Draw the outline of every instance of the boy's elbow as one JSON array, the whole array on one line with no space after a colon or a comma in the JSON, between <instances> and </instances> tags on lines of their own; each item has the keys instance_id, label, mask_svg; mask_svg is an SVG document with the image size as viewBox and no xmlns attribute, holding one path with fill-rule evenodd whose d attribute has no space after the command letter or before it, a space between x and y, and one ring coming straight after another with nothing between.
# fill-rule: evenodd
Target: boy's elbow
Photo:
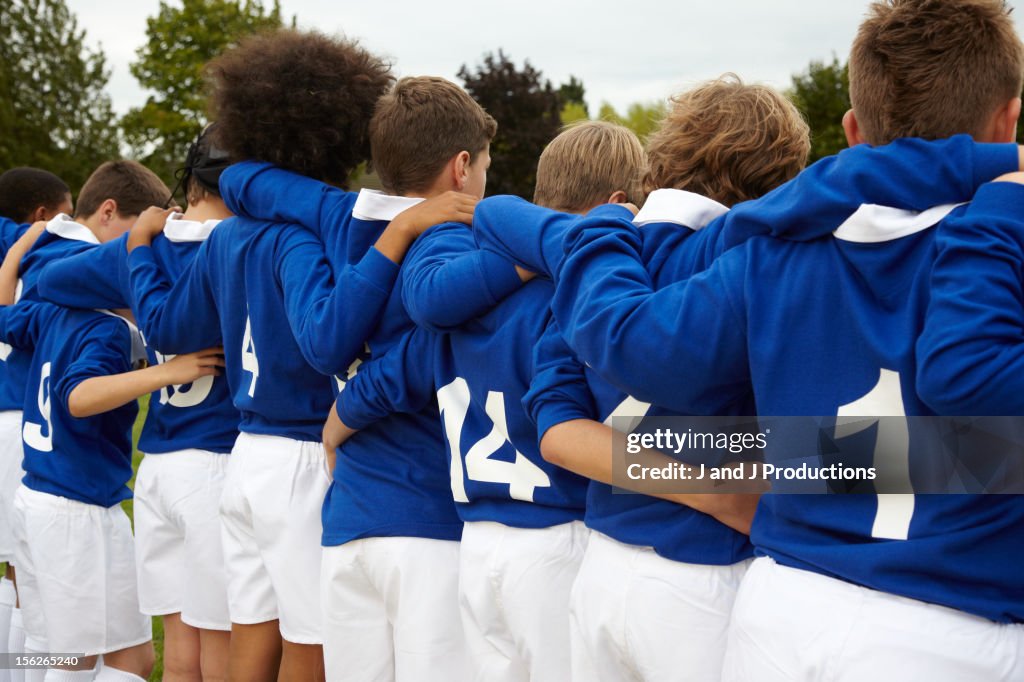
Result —
<instances>
[{"instance_id":1,"label":"boy's elbow","mask_svg":"<svg viewBox=\"0 0 1024 682\"><path fill-rule=\"evenodd\" d=\"M81 390L80 387L76 387L69 395L67 401L68 411L71 416L75 418L85 418L93 415L94 413L85 391Z\"/></svg>"},{"instance_id":2,"label":"boy's elbow","mask_svg":"<svg viewBox=\"0 0 1024 682\"><path fill-rule=\"evenodd\" d=\"M567 462L562 445L559 426L556 425L545 432L540 443L540 451L543 459L547 462L558 467L565 468Z\"/></svg>"}]
</instances>

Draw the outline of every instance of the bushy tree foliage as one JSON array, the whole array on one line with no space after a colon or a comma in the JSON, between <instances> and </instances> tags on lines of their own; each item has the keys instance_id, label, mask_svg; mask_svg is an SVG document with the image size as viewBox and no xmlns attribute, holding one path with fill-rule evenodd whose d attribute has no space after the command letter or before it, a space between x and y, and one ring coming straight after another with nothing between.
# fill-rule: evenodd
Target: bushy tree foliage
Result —
<instances>
[{"instance_id":1,"label":"bushy tree foliage","mask_svg":"<svg viewBox=\"0 0 1024 682\"><path fill-rule=\"evenodd\" d=\"M561 102L559 95L550 82L542 78L542 73L527 61L520 69L502 50L485 55L482 62L472 70L465 64L458 73L467 91L498 122L498 131L490 150L492 163L488 178L488 194L513 194L532 199L535 182L537 161L546 144L557 134L561 124L560 112Z\"/></svg>"},{"instance_id":2,"label":"bushy tree foliage","mask_svg":"<svg viewBox=\"0 0 1024 682\"><path fill-rule=\"evenodd\" d=\"M170 187L174 184L173 173L181 164L189 145L206 123L203 84L203 68L208 61L249 34L282 26L279 0L268 8L259 0L182 0L180 5L162 1L157 14L147 19L146 42L137 52L137 60L129 67L140 85L151 92L145 104L128 112L122 122L125 139L133 155L160 175Z\"/></svg>"},{"instance_id":3,"label":"bushy tree foliage","mask_svg":"<svg viewBox=\"0 0 1024 682\"><path fill-rule=\"evenodd\" d=\"M118 131L109 96L104 89L110 76L102 50L85 47L85 34L63 0L1 0L0 5L0 22L5 34L0 44L0 170L25 165L40 167L58 174L75 192L98 164L118 156Z\"/></svg>"}]
</instances>

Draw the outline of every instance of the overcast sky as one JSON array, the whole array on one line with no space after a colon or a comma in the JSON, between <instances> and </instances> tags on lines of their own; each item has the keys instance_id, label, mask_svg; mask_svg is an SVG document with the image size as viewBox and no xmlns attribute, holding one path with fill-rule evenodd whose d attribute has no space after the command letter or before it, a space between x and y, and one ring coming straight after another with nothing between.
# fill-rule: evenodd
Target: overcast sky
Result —
<instances>
[{"instance_id":1,"label":"overcast sky","mask_svg":"<svg viewBox=\"0 0 1024 682\"><path fill-rule=\"evenodd\" d=\"M732 70L748 81L764 82L784 89L792 74L805 69L811 59L830 60L834 54L845 60L857 25L867 6L867 0L650 0L638 2L599 0L520 0L500 3L476 0L281 0L285 17L296 16L300 26L360 38L369 49L391 58L398 75L440 75L454 80L462 63L476 64L484 53L502 48L519 64L526 58L556 85L574 74L583 80L592 114L604 100L622 110L631 102L657 100L698 81ZM127 70L144 38L146 17L157 12L158 0L67 0L91 44L101 43L113 72L108 88L119 113L144 102L147 96ZM1023 28L1020 13L1015 13L1019 29Z\"/></svg>"}]
</instances>

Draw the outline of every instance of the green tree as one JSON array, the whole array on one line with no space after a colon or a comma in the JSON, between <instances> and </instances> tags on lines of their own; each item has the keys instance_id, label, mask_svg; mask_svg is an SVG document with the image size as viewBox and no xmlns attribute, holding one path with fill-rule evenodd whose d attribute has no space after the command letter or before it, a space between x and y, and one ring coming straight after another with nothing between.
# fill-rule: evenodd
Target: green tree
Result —
<instances>
[{"instance_id":1,"label":"green tree","mask_svg":"<svg viewBox=\"0 0 1024 682\"><path fill-rule=\"evenodd\" d=\"M793 76L791 89L788 95L804 116L810 128L812 144L810 162L834 154L847 147L845 135L842 126L842 117L850 109L848 67L833 56L831 63L812 61L806 71Z\"/></svg>"},{"instance_id":2,"label":"green tree","mask_svg":"<svg viewBox=\"0 0 1024 682\"><path fill-rule=\"evenodd\" d=\"M282 23L278 0L268 9L261 0L182 0L180 7L161 0L158 13L147 20L147 42L137 50L137 60L130 66L131 72L143 87L152 91L145 104L128 112L122 121L125 138L134 156L150 167L173 187L173 172L181 165L189 145L206 123L203 83L203 68L208 61L249 34L280 27Z\"/></svg>"},{"instance_id":3,"label":"green tree","mask_svg":"<svg viewBox=\"0 0 1024 682\"><path fill-rule=\"evenodd\" d=\"M500 49L497 54L486 54L482 63L472 71L464 64L458 74L463 81L467 92L498 122L498 132L491 145L492 166L488 176L488 194L513 194L528 198L532 197L535 183L537 161L546 144L557 134L561 124L560 113L561 105L559 95L548 80L542 80L542 74L527 61L521 70Z\"/></svg>"},{"instance_id":4,"label":"green tree","mask_svg":"<svg viewBox=\"0 0 1024 682\"><path fill-rule=\"evenodd\" d=\"M116 124L109 97L105 90L110 75L101 49L92 50L85 46L85 31L78 29L77 20L62 0L1 0L0 21L7 37L0 41L0 170L22 165L38 166L55 173L76 190L98 164L118 156L119 143Z\"/></svg>"},{"instance_id":5,"label":"green tree","mask_svg":"<svg viewBox=\"0 0 1024 682\"><path fill-rule=\"evenodd\" d=\"M627 109L625 115L620 115L610 103L604 101L599 110L598 118L625 126L634 132L644 144L647 139L657 128L666 113L666 103L659 101L647 103L632 103Z\"/></svg>"}]
</instances>

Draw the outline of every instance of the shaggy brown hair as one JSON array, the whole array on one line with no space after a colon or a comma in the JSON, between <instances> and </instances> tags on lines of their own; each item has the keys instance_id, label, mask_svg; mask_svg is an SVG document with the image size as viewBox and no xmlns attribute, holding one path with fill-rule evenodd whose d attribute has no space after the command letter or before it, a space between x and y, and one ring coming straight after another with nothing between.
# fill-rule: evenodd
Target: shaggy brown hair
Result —
<instances>
[{"instance_id":1,"label":"shaggy brown hair","mask_svg":"<svg viewBox=\"0 0 1024 682\"><path fill-rule=\"evenodd\" d=\"M158 176L140 163L130 160L119 160L104 163L93 172L82 187L75 208L75 217L86 219L93 215L107 199L113 199L117 205L117 213L122 217L137 216L150 206L163 206L171 196L171 192Z\"/></svg>"},{"instance_id":2,"label":"shaggy brown hair","mask_svg":"<svg viewBox=\"0 0 1024 682\"><path fill-rule=\"evenodd\" d=\"M284 29L249 37L208 64L206 72L210 93L211 118L218 121L214 142L235 160L252 159L266 161L312 178L344 187L352 171L369 156L368 126L376 102L391 84L390 65L360 47L356 42L328 37L318 33Z\"/></svg>"},{"instance_id":3,"label":"shaggy brown hair","mask_svg":"<svg viewBox=\"0 0 1024 682\"><path fill-rule=\"evenodd\" d=\"M391 91L378 101L370 126L370 133L373 168L386 189L395 194L426 191L431 187L448 161L463 151L469 152L471 164L488 145L497 131L496 121L458 85L439 77L408 77L400 80Z\"/></svg>"},{"instance_id":4,"label":"shaggy brown hair","mask_svg":"<svg viewBox=\"0 0 1024 682\"><path fill-rule=\"evenodd\" d=\"M648 170L643 188L648 192L661 188L681 189L707 196L727 206L759 197L797 175L805 166L810 149L809 128L794 105L775 90L761 85L746 85L735 74L727 74L720 78L707 82L672 98L669 111L648 143Z\"/></svg>"},{"instance_id":5,"label":"shaggy brown hair","mask_svg":"<svg viewBox=\"0 0 1024 682\"><path fill-rule=\"evenodd\" d=\"M849 61L850 98L862 136L871 144L884 144L901 137L944 138L958 133L979 134L997 109L1011 99L1020 96L1024 74L1024 52L1005 3L999 0L887 0L873 3L855 38Z\"/></svg>"},{"instance_id":6,"label":"shaggy brown hair","mask_svg":"<svg viewBox=\"0 0 1024 682\"><path fill-rule=\"evenodd\" d=\"M618 191L626 193L626 201L638 205L642 204L644 199L641 183L645 168L645 153L639 140L633 132L623 126L604 121L582 121L566 126L544 150L538 163L534 203L565 212L579 213L606 202L610 195Z\"/></svg>"}]
</instances>

